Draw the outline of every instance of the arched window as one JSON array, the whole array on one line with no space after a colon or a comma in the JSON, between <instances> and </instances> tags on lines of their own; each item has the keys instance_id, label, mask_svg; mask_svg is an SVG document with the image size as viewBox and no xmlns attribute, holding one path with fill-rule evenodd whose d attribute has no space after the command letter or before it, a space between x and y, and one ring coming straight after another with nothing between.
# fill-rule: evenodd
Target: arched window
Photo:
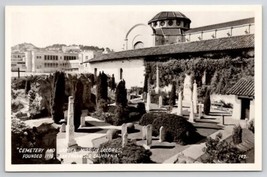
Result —
<instances>
[{"instance_id":1,"label":"arched window","mask_svg":"<svg viewBox=\"0 0 267 177\"><path fill-rule=\"evenodd\" d=\"M120 80L124 79L123 78L123 70L124 69L120 68Z\"/></svg>"}]
</instances>

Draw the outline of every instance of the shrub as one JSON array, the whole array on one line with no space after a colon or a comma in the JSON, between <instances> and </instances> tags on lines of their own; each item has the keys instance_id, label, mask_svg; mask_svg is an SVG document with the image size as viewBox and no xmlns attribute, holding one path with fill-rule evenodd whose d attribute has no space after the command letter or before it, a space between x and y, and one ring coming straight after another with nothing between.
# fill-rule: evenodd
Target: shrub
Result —
<instances>
[{"instance_id":1,"label":"shrub","mask_svg":"<svg viewBox=\"0 0 267 177\"><path fill-rule=\"evenodd\" d=\"M77 83L76 82L76 87L75 91L76 90L74 98L74 122L75 130L77 130L78 129L80 125L80 121L82 112L83 96L83 84L81 80L79 79Z\"/></svg>"},{"instance_id":2,"label":"shrub","mask_svg":"<svg viewBox=\"0 0 267 177\"><path fill-rule=\"evenodd\" d=\"M99 101L98 99L97 106L97 110L100 112L107 112L108 110L108 106L107 101L103 100L105 99L100 99Z\"/></svg>"},{"instance_id":3,"label":"shrub","mask_svg":"<svg viewBox=\"0 0 267 177\"><path fill-rule=\"evenodd\" d=\"M204 163L240 163L245 160L242 158L245 157L243 152L238 149L231 144L224 140L221 140L222 136L222 134L218 133L220 134L217 134L215 139L209 137L205 143L206 147L203 148L203 152L205 152L204 157L201 161Z\"/></svg>"},{"instance_id":4,"label":"shrub","mask_svg":"<svg viewBox=\"0 0 267 177\"><path fill-rule=\"evenodd\" d=\"M172 108L175 104L176 96L176 84L173 80L172 87L170 94L169 100L169 104Z\"/></svg>"},{"instance_id":5,"label":"shrub","mask_svg":"<svg viewBox=\"0 0 267 177\"><path fill-rule=\"evenodd\" d=\"M137 110L140 114L141 116L146 113L145 104L141 102L142 103L138 103L137 106Z\"/></svg>"},{"instance_id":6,"label":"shrub","mask_svg":"<svg viewBox=\"0 0 267 177\"><path fill-rule=\"evenodd\" d=\"M126 107L127 105L127 91L125 87L125 81L123 80L119 82L116 88L115 98L116 104L117 106L121 106Z\"/></svg>"},{"instance_id":7,"label":"shrub","mask_svg":"<svg viewBox=\"0 0 267 177\"><path fill-rule=\"evenodd\" d=\"M100 145L97 158L93 159L93 163L96 164L116 164L141 163L153 163L150 158L152 154L150 151L141 146L139 146L132 142L128 142L126 146L122 148L122 138L118 138ZM112 149L115 151L111 152L107 152L105 150L107 149Z\"/></svg>"},{"instance_id":8,"label":"shrub","mask_svg":"<svg viewBox=\"0 0 267 177\"><path fill-rule=\"evenodd\" d=\"M232 137L233 141L234 144L238 144L242 143L242 129L240 125L239 126L235 126L233 129Z\"/></svg>"},{"instance_id":9,"label":"shrub","mask_svg":"<svg viewBox=\"0 0 267 177\"><path fill-rule=\"evenodd\" d=\"M183 144L189 144L194 143L198 141L203 138L203 137L196 132L196 128L183 117L172 114L163 113L162 112L161 117L156 118L155 116L153 123L152 122L153 130L153 134L158 137L160 127L163 126L165 127L165 140L169 142L173 142L174 141Z\"/></svg>"},{"instance_id":10,"label":"shrub","mask_svg":"<svg viewBox=\"0 0 267 177\"><path fill-rule=\"evenodd\" d=\"M100 72L97 78L97 101L101 99L105 100L106 102L108 98L108 85L107 78L108 78L106 74L104 72Z\"/></svg>"},{"instance_id":11,"label":"shrub","mask_svg":"<svg viewBox=\"0 0 267 177\"><path fill-rule=\"evenodd\" d=\"M25 85L25 94L28 94L28 92L31 88L31 80L29 79L27 79Z\"/></svg>"},{"instance_id":12,"label":"shrub","mask_svg":"<svg viewBox=\"0 0 267 177\"><path fill-rule=\"evenodd\" d=\"M204 101L204 114L208 115L210 112L211 101L210 98L210 91L211 90L207 89L206 94Z\"/></svg>"},{"instance_id":13,"label":"shrub","mask_svg":"<svg viewBox=\"0 0 267 177\"><path fill-rule=\"evenodd\" d=\"M129 110L128 112L127 108L121 106L117 106L115 113L115 115L113 121L113 125L121 125L123 123L127 122L129 115Z\"/></svg>"},{"instance_id":14,"label":"shrub","mask_svg":"<svg viewBox=\"0 0 267 177\"><path fill-rule=\"evenodd\" d=\"M248 129L254 133L255 129L254 124L254 120L251 120L250 122L249 120Z\"/></svg>"},{"instance_id":15,"label":"shrub","mask_svg":"<svg viewBox=\"0 0 267 177\"><path fill-rule=\"evenodd\" d=\"M149 124L152 124L155 119L161 117L162 117L162 113L154 112L149 112L151 113L147 113L142 116L139 122L140 125L145 126Z\"/></svg>"}]
</instances>

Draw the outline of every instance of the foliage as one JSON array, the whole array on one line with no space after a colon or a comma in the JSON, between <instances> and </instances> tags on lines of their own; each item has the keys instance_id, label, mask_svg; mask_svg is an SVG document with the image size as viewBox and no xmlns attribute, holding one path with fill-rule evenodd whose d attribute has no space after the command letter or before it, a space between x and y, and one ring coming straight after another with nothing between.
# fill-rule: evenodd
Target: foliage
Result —
<instances>
[{"instance_id":1,"label":"foliage","mask_svg":"<svg viewBox=\"0 0 267 177\"><path fill-rule=\"evenodd\" d=\"M143 91L147 93L148 91L148 74L145 74L144 80L144 84Z\"/></svg>"},{"instance_id":2,"label":"foliage","mask_svg":"<svg viewBox=\"0 0 267 177\"><path fill-rule=\"evenodd\" d=\"M54 83L53 91L52 104L52 116L55 123L60 123L58 122L62 119L64 119L64 114L63 110L65 94L65 76L64 72L58 72L58 71L54 73L53 83Z\"/></svg>"},{"instance_id":3,"label":"foliage","mask_svg":"<svg viewBox=\"0 0 267 177\"><path fill-rule=\"evenodd\" d=\"M210 112L211 103L210 96L210 91L211 90L207 89L204 101L204 114L208 115Z\"/></svg>"},{"instance_id":4,"label":"foliage","mask_svg":"<svg viewBox=\"0 0 267 177\"><path fill-rule=\"evenodd\" d=\"M80 78L76 84L75 88L74 103L74 122L75 130L77 130L80 125L81 122L80 121L82 112L82 108L83 92L83 84L81 80L80 81Z\"/></svg>"},{"instance_id":5,"label":"foliage","mask_svg":"<svg viewBox=\"0 0 267 177\"><path fill-rule=\"evenodd\" d=\"M162 60L162 62L146 61L145 65L146 69L146 74L151 78L150 81L153 85L156 80L156 65L160 66L159 67L160 79L160 86L167 86L174 80L176 80L179 87L183 85L185 73L192 73L193 77L192 80L196 80L198 86L202 87L202 82L201 78L206 70L206 84L211 86L211 93L225 94L227 90L231 88L240 78L245 77L254 76L254 58L235 57L226 56L217 58L214 56L213 58L201 57L187 59L189 58L173 58L165 60Z\"/></svg>"},{"instance_id":6,"label":"foliage","mask_svg":"<svg viewBox=\"0 0 267 177\"><path fill-rule=\"evenodd\" d=\"M158 137L160 128L162 125L165 129L165 140L169 142L177 142L183 144L188 144L195 143L203 138L201 135L196 132L196 128L182 116L175 115L173 114L161 113L159 117L154 117L154 119L152 124L153 130L153 134Z\"/></svg>"},{"instance_id":7,"label":"foliage","mask_svg":"<svg viewBox=\"0 0 267 177\"><path fill-rule=\"evenodd\" d=\"M170 94L169 100L169 104L172 108L175 104L176 96L176 83L174 80L172 83L172 88Z\"/></svg>"},{"instance_id":8,"label":"foliage","mask_svg":"<svg viewBox=\"0 0 267 177\"><path fill-rule=\"evenodd\" d=\"M116 89L116 86L114 74L112 74L112 76L109 80L108 84L110 89L113 91Z\"/></svg>"},{"instance_id":9,"label":"foliage","mask_svg":"<svg viewBox=\"0 0 267 177\"><path fill-rule=\"evenodd\" d=\"M118 138L100 145L98 153L98 157L93 160L94 164L103 164L101 163L110 164L118 164L139 163L153 163L150 158L151 154L152 155L151 151L145 149L144 147L136 145L136 144L130 141L126 146L122 148L122 138ZM111 149L115 150L113 152L109 152L105 151L107 149Z\"/></svg>"},{"instance_id":10,"label":"foliage","mask_svg":"<svg viewBox=\"0 0 267 177\"><path fill-rule=\"evenodd\" d=\"M242 143L242 129L240 125L239 126L235 126L233 129L232 136L233 142L234 144L238 144Z\"/></svg>"},{"instance_id":11,"label":"foliage","mask_svg":"<svg viewBox=\"0 0 267 177\"><path fill-rule=\"evenodd\" d=\"M126 122L127 122L129 116L129 112L128 109L120 105L118 106L117 107L115 111L115 115L113 121L113 123L111 124L116 125L120 125Z\"/></svg>"},{"instance_id":12,"label":"foliage","mask_svg":"<svg viewBox=\"0 0 267 177\"><path fill-rule=\"evenodd\" d=\"M248 129L252 132L254 133L255 129L254 122L254 120L250 120L252 121L249 121L248 125Z\"/></svg>"},{"instance_id":13,"label":"foliage","mask_svg":"<svg viewBox=\"0 0 267 177\"><path fill-rule=\"evenodd\" d=\"M208 137L206 143L205 142L206 147L203 148L203 152L205 152L205 156L207 156L201 161L204 163L239 163L243 162L244 153L230 143L224 140L220 140L222 139L222 134L218 133L220 134L217 134L215 139Z\"/></svg>"},{"instance_id":14,"label":"foliage","mask_svg":"<svg viewBox=\"0 0 267 177\"><path fill-rule=\"evenodd\" d=\"M116 90L115 97L116 105L119 106L126 107L127 105L128 100L127 99L127 91L125 86L125 82L126 81L122 80L118 83Z\"/></svg>"},{"instance_id":15,"label":"foliage","mask_svg":"<svg viewBox=\"0 0 267 177\"><path fill-rule=\"evenodd\" d=\"M97 108L101 110L105 111L106 109L108 98L108 84L107 79L108 79L107 75L103 72L100 72L97 78L97 88L96 92L97 91L96 95L97 103Z\"/></svg>"},{"instance_id":16,"label":"foliage","mask_svg":"<svg viewBox=\"0 0 267 177\"><path fill-rule=\"evenodd\" d=\"M31 88L31 83L30 79L27 79L25 85L25 94L29 94L28 93Z\"/></svg>"}]
</instances>

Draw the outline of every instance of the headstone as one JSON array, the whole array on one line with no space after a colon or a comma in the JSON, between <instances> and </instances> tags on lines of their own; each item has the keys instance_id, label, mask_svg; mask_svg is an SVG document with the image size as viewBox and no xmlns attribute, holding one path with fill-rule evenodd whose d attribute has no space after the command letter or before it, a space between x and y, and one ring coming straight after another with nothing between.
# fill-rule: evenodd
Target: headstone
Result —
<instances>
[{"instance_id":1,"label":"headstone","mask_svg":"<svg viewBox=\"0 0 267 177\"><path fill-rule=\"evenodd\" d=\"M146 109L147 113L150 109L151 100L150 96L150 92L148 92L147 95Z\"/></svg>"},{"instance_id":2,"label":"headstone","mask_svg":"<svg viewBox=\"0 0 267 177\"><path fill-rule=\"evenodd\" d=\"M192 89L191 75L186 74L184 81L183 96L184 100L183 100L186 105L190 105L190 103L192 99L192 92L191 87Z\"/></svg>"},{"instance_id":3,"label":"headstone","mask_svg":"<svg viewBox=\"0 0 267 177\"><path fill-rule=\"evenodd\" d=\"M127 89L127 98L128 102L129 102L131 98L130 92L131 91Z\"/></svg>"},{"instance_id":4,"label":"headstone","mask_svg":"<svg viewBox=\"0 0 267 177\"><path fill-rule=\"evenodd\" d=\"M69 147L77 145L77 144L74 138L74 100L72 96L70 96L68 100L68 115L67 120L68 118L67 123L68 123L67 126L66 134L67 146Z\"/></svg>"},{"instance_id":5,"label":"headstone","mask_svg":"<svg viewBox=\"0 0 267 177\"><path fill-rule=\"evenodd\" d=\"M178 110L177 115L182 116L183 115L182 112L182 93L180 90L179 94L178 105Z\"/></svg>"},{"instance_id":6,"label":"headstone","mask_svg":"<svg viewBox=\"0 0 267 177\"><path fill-rule=\"evenodd\" d=\"M62 123L61 128L61 132L66 132L66 124L64 123Z\"/></svg>"},{"instance_id":7,"label":"headstone","mask_svg":"<svg viewBox=\"0 0 267 177\"><path fill-rule=\"evenodd\" d=\"M190 110L189 122L194 123L194 110L193 101L191 101Z\"/></svg>"},{"instance_id":8,"label":"headstone","mask_svg":"<svg viewBox=\"0 0 267 177\"><path fill-rule=\"evenodd\" d=\"M149 146L152 144L152 125L150 124L146 126L146 145Z\"/></svg>"},{"instance_id":9,"label":"headstone","mask_svg":"<svg viewBox=\"0 0 267 177\"><path fill-rule=\"evenodd\" d=\"M114 129L109 129L106 133L106 139L107 137L108 141L112 141L111 140L118 137L118 131L120 130Z\"/></svg>"},{"instance_id":10,"label":"headstone","mask_svg":"<svg viewBox=\"0 0 267 177\"><path fill-rule=\"evenodd\" d=\"M161 142L165 141L165 128L162 126L161 125L159 132L159 142Z\"/></svg>"},{"instance_id":11,"label":"headstone","mask_svg":"<svg viewBox=\"0 0 267 177\"><path fill-rule=\"evenodd\" d=\"M128 133L127 132L123 134L122 137L122 147L125 147L127 145L128 141Z\"/></svg>"},{"instance_id":12,"label":"headstone","mask_svg":"<svg viewBox=\"0 0 267 177\"><path fill-rule=\"evenodd\" d=\"M159 68L157 63L156 72L156 86L155 91L157 95L159 92Z\"/></svg>"},{"instance_id":13,"label":"headstone","mask_svg":"<svg viewBox=\"0 0 267 177\"><path fill-rule=\"evenodd\" d=\"M198 104L198 110L199 118L203 117L202 116L203 106L202 104Z\"/></svg>"},{"instance_id":14,"label":"headstone","mask_svg":"<svg viewBox=\"0 0 267 177\"><path fill-rule=\"evenodd\" d=\"M82 158L82 164L87 164L87 155L84 155Z\"/></svg>"},{"instance_id":15,"label":"headstone","mask_svg":"<svg viewBox=\"0 0 267 177\"><path fill-rule=\"evenodd\" d=\"M159 108L161 108L163 103L163 100L161 94L159 97Z\"/></svg>"},{"instance_id":16,"label":"headstone","mask_svg":"<svg viewBox=\"0 0 267 177\"><path fill-rule=\"evenodd\" d=\"M127 124L123 123L125 124L122 124L121 131L121 136L123 136L126 132L127 134Z\"/></svg>"},{"instance_id":17,"label":"headstone","mask_svg":"<svg viewBox=\"0 0 267 177\"><path fill-rule=\"evenodd\" d=\"M81 116L81 125L79 126L83 127L87 126L85 124L85 117L83 116Z\"/></svg>"},{"instance_id":18,"label":"headstone","mask_svg":"<svg viewBox=\"0 0 267 177\"><path fill-rule=\"evenodd\" d=\"M197 111L198 98L197 91L197 86L196 81L194 81L193 88L193 100L194 112L196 115Z\"/></svg>"},{"instance_id":19,"label":"headstone","mask_svg":"<svg viewBox=\"0 0 267 177\"><path fill-rule=\"evenodd\" d=\"M142 139L145 140L146 138L146 126L142 126Z\"/></svg>"}]
</instances>

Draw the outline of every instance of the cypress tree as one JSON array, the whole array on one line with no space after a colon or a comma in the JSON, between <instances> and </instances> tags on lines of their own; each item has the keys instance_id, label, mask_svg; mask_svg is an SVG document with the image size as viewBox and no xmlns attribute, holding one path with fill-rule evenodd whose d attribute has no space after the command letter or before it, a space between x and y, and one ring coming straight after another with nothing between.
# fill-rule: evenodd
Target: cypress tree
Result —
<instances>
[{"instance_id":1,"label":"cypress tree","mask_svg":"<svg viewBox=\"0 0 267 177\"><path fill-rule=\"evenodd\" d=\"M207 89L204 101L204 114L208 115L210 112L211 101L210 98L210 89Z\"/></svg>"},{"instance_id":2,"label":"cypress tree","mask_svg":"<svg viewBox=\"0 0 267 177\"><path fill-rule=\"evenodd\" d=\"M143 93L144 92L146 92L147 94L148 90L148 74L145 74L144 81Z\"/></svg>"},{"instance_id":3,"label":"cypress tree","mask_svg":"<svg viewBox=\"0 0 267 177\"><path fill-rule=\"evenodd\" d=\"M172 108L175 104L176 96L176 83L177 82L173 81L172 86L171 92L170 93L169 104Z\"/></svg>"},{"instance_id":4,"label":"cypress tree","mask_svg":"<svg viewBox=\"0 0 267 177\"><path fill-rule=\"evenodd\" d=\"M60 123L58 122L62 119L64 119L64 113L63 108L64 104L65 90L65 74L62 72L56 72L54 75L54 85L53 89L52 106L52 116L55 123Z\"/></svg>"},{"instance_id":5,"label":"cypress tree","mask_svg":"<svg viewBox=\"0 0 267 177\"><path fill-rule=\"evenodd\" d=\"M31 88L31 83L30 79L26 79L25 88L25 94L29 94L28 93Z\"/></svg>"},{"instance_id":6,"label":"cypress tree","mask_svg":"<svg viewBox=\"0 0 267 177\"><path fill-rule=\"evenodd\" d=\"M114 74L113 73L111 79L110 83L110 87L113 92L116 88L116 86Z\"/></svg>"},{"instance_id":7,"label":"cypress tree","mask_svg":"<svg viewBox=\"0 0 267 177\"><path fill-rule=\"evenodd\" d=\"M125 81L123 80L121 80L118 84L116 88L115 97L116 105L119 106L119 105L123 107L126 107L127 105L128 100L127 99L127 91L125 87Z\"/></svg>"},{"instance_id":8,"label":"cypress tree","mask_svg":"<svg viewBox=\"0 0 267 177\"><path fill-rule=\"evenodd\" d=\"M83 99L83 84L81 80L81 78L79 78L77 82L75 87L74 102L74 121L75 131L79 128L80 124L80 120L82 112L82 108L83 104L82 105Z\"/></svg>"}]
</instances>

